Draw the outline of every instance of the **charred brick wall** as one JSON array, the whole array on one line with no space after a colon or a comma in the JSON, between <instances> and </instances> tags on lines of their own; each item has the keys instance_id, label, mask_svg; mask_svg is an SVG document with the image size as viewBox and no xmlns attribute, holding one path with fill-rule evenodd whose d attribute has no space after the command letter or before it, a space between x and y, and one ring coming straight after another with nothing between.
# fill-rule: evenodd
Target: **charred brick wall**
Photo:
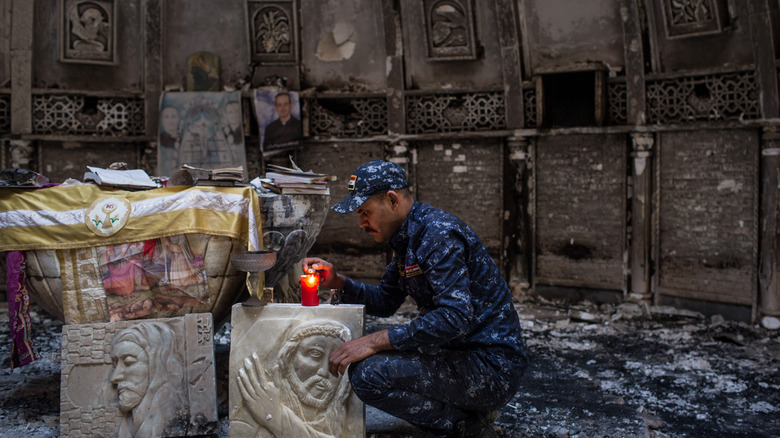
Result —
<instances>
[{"instance_id":1,"label":"charred brick wall","mask_svg":"<svg viewBox=\"0 0 780 438\"><path fill-rule=\"evenodd\" d=\"M657 214L656 246L657 254L656 282L660 293L687 298L746 304L752 303L757 284L756 278L758 229L758 139L757 132L749 130L716 131L665 133L660 136L658 162L656 204L654 210Z\"/></svg>"},{"instance_id":2,"label":"charred brick wall","mask_svg":"<svg viewBox=\"0 0 780 438\"><path fill-rule=\"evenodd\" d=\"M540 137L537 142L534 166L536 195L535 216L535 284L573 286L620 290L623 284L623 255L625 250L626 198L626 141L624 135L573 135L569 136Z\"/></svg>"}]
</instances>

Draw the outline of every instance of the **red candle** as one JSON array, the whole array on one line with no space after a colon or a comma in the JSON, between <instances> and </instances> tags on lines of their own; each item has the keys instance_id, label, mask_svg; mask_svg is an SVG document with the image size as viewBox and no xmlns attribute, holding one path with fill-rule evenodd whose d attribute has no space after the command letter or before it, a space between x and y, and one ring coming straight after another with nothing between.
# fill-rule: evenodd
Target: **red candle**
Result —
<instances>
[{"instance_id":1,"label":"red candle","mask_svg":"<svg viewBox=\"0 0 780 438\"><path fill-rule=\"evenodd\" d=\"M319 301L318 292L319 276L313 271L309 271L309 274L305 275L301 275L301 302L303 306L319 306Z\"/></svg>"}]
</instances>

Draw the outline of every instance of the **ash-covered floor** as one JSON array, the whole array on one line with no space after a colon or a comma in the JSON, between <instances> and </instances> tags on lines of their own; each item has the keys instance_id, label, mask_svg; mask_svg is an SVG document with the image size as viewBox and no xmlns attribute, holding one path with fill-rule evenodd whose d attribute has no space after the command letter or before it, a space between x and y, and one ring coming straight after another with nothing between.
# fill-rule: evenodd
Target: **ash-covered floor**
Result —
<instances>
[{"instance_id":1,"label":"ash-covered floor","mask_svg":"<svg viewBox=\"0 0 780 438\"><path fill-rule=\"evenodd\" d=\"M528 296L515 303L525 331L531 362L522 386L512 401L501 410L494 427L500 437L780 437L780 332L767 330L757 325L725 321L717 317L706 319L693 313L664 308L643 309L636 304L602 305L583 303L567 306L559 302ZM60 366L56 360L60 347L62 325L39 308L33 307L34 342L43 359L10 372L8 310L0 310L0 435L7 437L58 437ZM415 316L413 308L405 306L394 318L369 319L368 331L403 322ZM227 351L229 339L229 324L215 336L218 350ZM219 436L228 436L225 402L219 408L221 417ZM368 423L373 427L380 423L376 412L368 409Z\"/></svg>"}]
</instances>

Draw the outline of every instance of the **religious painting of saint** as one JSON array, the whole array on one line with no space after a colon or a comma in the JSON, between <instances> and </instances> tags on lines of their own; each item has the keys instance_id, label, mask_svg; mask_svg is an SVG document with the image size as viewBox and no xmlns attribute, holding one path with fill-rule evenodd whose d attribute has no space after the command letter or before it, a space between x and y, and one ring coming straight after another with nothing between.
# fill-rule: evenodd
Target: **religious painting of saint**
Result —
<instances>
[{"instance_id":1,"label":"religious painting of saint","mask_svg":"<svg viewBox=\"0 0 780 438\"><path fill-rule=\"evenodd\" d=\"M297 148L301 146L303 133L300 110L300 100L298 92L288 91L274 91L254 90L254 103L260 132L261 150L265 152L287 149Z\"/></svg>"},{"instance_id":2,"label":"religious painting of saint","mask_svg":"<svg viewBox=\"0 0 780 438\"><path fill-rule=\"evenodd\" d=\"M220 88L220 80L219 73L220 65L218 56L214 54L206 52L198 52L189 57L187 63L188 72L186 82L186 91L218 91Z\"/></svg>"},{"instance_id":3,"label":"religious painting of saint","mask_svg":"<svg viewBox=\"0 0 780 438\"><path fill-rule=\"evenodd\" d=\"M108 64L113 65L117 63L116 54L116 24L115 5L113 0L90 1L78 0L65 0L61 3L60 24L60 61L65 62L96 64Z\"/></svg>"},{"instance_id":4,"label":"religious painting of saint","mask_svg":"<svg viewBox=\"0 0 780 438\"><path fill-rule=\"evenodd\" d=\"M163 317L172 315L181 308L192 307L208 302L207 277L202 256L192 252L186 236L176 235L145 241L113 244L98 249L101 259L99 264L110 320L117 321L150 317Z\"/></svg>"},{"instance_id":5,"label":"religious painting of saint","mask_svg":"<svg viewBox=\"0 0 780 438\"><path fill-rule=\"evenodd\" d=\"M207 169L242 166L246 170L246 161L241 99L241 92L173 92L164 94L161 98L158 145L158 165L157 174L161 176L169 176L184 164Z\"/></svg>"}]
</instances>

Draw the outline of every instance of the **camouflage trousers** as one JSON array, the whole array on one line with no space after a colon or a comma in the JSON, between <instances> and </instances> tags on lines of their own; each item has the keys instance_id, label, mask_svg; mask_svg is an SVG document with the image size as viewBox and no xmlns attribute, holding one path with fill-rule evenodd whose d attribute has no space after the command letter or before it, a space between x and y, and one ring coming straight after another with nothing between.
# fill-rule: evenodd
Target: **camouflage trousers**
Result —
<instances>
[{"instance_id":1,"label":"camouflage trousers","mask_svg":"<svg viewBox=\"0 0 780 438\"><path fill-rule=\"evenodd\" d=\"M511 400L517 390L525 367L500 355L478 350L441 350L435 355L421 354L416 352L394 351L378 353L349 366L349 376L352 387L356 394L364 403L407 421L423 430L436 435L447 436L454 435L458 422L476 413L485 413L498 409Z\"/></svg>"}]
</instances>

